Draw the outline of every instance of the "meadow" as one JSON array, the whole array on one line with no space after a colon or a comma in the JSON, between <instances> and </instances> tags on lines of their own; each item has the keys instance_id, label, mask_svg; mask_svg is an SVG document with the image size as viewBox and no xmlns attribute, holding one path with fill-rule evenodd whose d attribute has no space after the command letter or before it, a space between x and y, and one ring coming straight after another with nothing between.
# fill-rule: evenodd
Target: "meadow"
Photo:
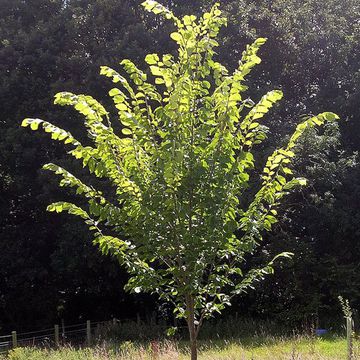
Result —
<instances>
[{"instance_id":1,"label":"meadow","mask_svg":"<svg viewBox=\"0 0 360 360\"><path fill-rule=\"evenodd\" d=\"M346 339L339 337L318 338L306 336L280 337L255 337L234 340L204 340L199 343L200 351L199 360L339 360L346 359ZM69 346L63 347L59 349L19 348L13 350L6 356L0 357L1 360L129 360L168 360L173 359L184 360L189 358L186 342L164 341L155 341L139 343L130 341L120 343L112 342L106 342L91 348L76 349ZM359 342L355 341L353 359L360 359Z\"/></svg>"}]
</instances>

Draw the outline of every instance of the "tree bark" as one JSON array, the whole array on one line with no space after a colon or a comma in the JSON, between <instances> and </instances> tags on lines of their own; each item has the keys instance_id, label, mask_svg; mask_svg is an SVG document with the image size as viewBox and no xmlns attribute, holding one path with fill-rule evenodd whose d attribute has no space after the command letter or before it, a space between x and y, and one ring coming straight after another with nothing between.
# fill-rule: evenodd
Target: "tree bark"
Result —
<instances>
[{"instance_id":1,"label":"tree bark","mask_svg":"<svg viewBox=\"0 0 360 360\"><path fill-rule=\"evenodd\" d=\"M186 300L187 304L188 316L187 320L190 338L190 340L191 360L196 360L198 359L197 352L197 334L195 322L194 300L193 296L189 295Z\"/></svg>"}]
</instances>

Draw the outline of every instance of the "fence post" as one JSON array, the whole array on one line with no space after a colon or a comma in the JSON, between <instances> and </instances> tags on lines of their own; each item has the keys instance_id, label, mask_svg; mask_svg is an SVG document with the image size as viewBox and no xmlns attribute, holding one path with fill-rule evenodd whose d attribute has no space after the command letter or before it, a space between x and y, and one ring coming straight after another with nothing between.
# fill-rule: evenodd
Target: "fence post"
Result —
<instances>
[{"instance_id":1,"label":"fence post","mask_svg":"<svg viewBox=\"0 0 360 360\"><path fill-rule=\"evenodd\" d=\"M152 326L157 325L156 313L154 310L151 314L150 323Z\"/></svg>"},{"instance_id":2,"label":"fence post","mask_svg":"<svg viewBox=\"0 0 360 360\"><path fill-rule=\"evenodd\" d=\"M141 322L141 318L139 313L138 312L136 316L137 320L137 325L140 326Z\"/></svg>"},{"instance_id":3,"label":"fence post","mask_svg":"<svg viewBox=\"0 0 360 360\"><path fill-rule=\"evenodd\" d=\"M15 348L17 347L17 335L16 331L12 331L12 347Z\"/></svg>"},{"instance_id":4,"label":"fence post","mask_svg":"<svg viewBox=\"0 0 360 360\"><path fill-rule=\"evenodd\" d=\"M91 342L91 325L90 320L87 320L86 325L86 332L87 346L89 346L90 348Z\"/></svg>"},{"instance_id":5,"label":"fence post","mask_svg":"<svg viewBox=\"0 0 360 360\"><path fill-rule=\"evenodd\" d=\"M348 360L352 360L353 358L353 346L352 341L353 325L353 321L351 317L346 317L346 321L347 339L347 358Z\"/></svg>"},{"instance_id":6,"label":"fence post","mask_svg":"<svg viewBox=\"0 0 360 360\"><path fill-rule=\"evenodd\" d=\"M54 334L55 346L58 347L59 347L59 325L55 325L54 328Z\"/></svg>"}]
</instances>

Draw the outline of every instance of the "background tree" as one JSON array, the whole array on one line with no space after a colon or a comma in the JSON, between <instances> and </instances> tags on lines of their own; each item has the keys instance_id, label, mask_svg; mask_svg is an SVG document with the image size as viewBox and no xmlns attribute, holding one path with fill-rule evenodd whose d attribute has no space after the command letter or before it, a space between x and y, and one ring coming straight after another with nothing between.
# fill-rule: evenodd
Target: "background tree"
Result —
<instances>
[{"instance_id":1,"label":"background tree","mask_svg":"<svg viewBox=\"0 0 360 360\"><path fill-rule=\"evenodd\" d=\"M96 94L103 94L103 89L95 79L104 58L115 65L117 56L130 56L138 60L152 42L133 2L103 1L90 3L77 1L67 2L66 7L63 1L0 1L1 12L0 35L0 88L1 108L0 129L0 199L1 206L0 229L2 250L0 257L0 319L3 330L37 328L63 319L74 322L86 318L98 319L136 315L135 305L138 300L124 295L123 286L128 278L116 265L105 261L94 251L86 231L71 219L49 217L44 210L51 196L57 196L57 183L38 169L42 164L53 159L70 168L76 166L73 161L66 159L65 153L61 147L51 144L45 136L37 140L18 129L17 120L30 111L38 117L57 116L62 127L66 126L81 137L81 124L76 114L59 112L55 106L49 106L54 93L63 90L65 86L75 91L85 91L85 86ZM143 308L153 308L152 301L147 298ZM113 280L103 279L100 273L109 273ZM69 256L70 253L78 253L78 257ZM96 303L99 307L87 306L91 303ZM40 150L47 148L46 154Z\"/></svg>"},{"instance_id":2,"label":"background tree","mask_svg":"<svg viewBox=\"0 0 360 360\"><path fill-rule=\"evenodd\" d=\"M98 66L105 63L115 67L119 58L130 58L141 64L149 50L160 52L175 48L164 31L172 26L158 17L146 15L139 9L140 0L116 1L93 0L89 1L51 1L32 0L20 1L0 0L0 224L1 243L0 262L0 320L3 330L44 328L57 321L59 305L66 321L75 322L86 317L102 320L111 316L126 317L135 315L136 301L141 297L132 298L121 290L127 276L116 265L102 259L91 246L87 232L77 222L65 217L51 217L43 210L50 196L58 197L58 191L52 178L38 170L40 164L56 158L58 163L74 171L79 171L77 164L66 157L61 147L51 144L45 136L37 140L18 128L18 120L31 113L39 117L56 119L59 126L69 128L78 138L82 136L81 123L75 113L59 111L50 104L53 93L67 89L77 92L90 91L92 95L103 98L106 84L100 81L97 72ZM355 0L332 0L320 7L317 1L223 1L221 5L229 21L221 34L224 41L218 58L231 69L237 66L237 61L246 43L265 35L270 39L263 47L264 62L250 74L251 87L248 92L254 99L273 88L281 87L285 94L282 106L275 108L269 121L272 131L260 147L266 153L273 151L273 145L290 132L299 116L311 110L329 109L340 113L342 142L333 137L335 146L346 150L338 159L335 151L312 151L327 162L323 175L305 169L312 166L312 160L298 151L299 159L293 167L308 178L310 186L299 195L294 194L283 201L285 209L294 209L293 204L298 204L290 220L284 215L280 228L265 236L265 244L269 243L273 252L291 250L297 254L289 268L279 269L271 281L266 280L256 294L250 293L235 305L241 315L286 320L290 328L318 313L321 320L331 321L339 309L335 299L339 293L353 300L354 307L359 306L360 295L356 292L360 280L357 269L360 250L358 245L359 197L359 166L344 169L341 164L351 158L351 152L359 150L358 118L360 33L358 23L360 4ZM165 3L180 15L201 12L210 6L208 1L171 0ZM142 298L142 308L154 309L153 300ZM257 262L270 260L268 252L259 252ZM309 137L307 148L313 148L319 141ZM341 181L333 185L328 182L338 173ZM110 280L104 279L101 274L111 271L114 277ZM330 188L332 202L324 201ZM88 308L88 303L99 304L98 308ZM70 256L75 252L82 256Z\"/></svg>"}]
</instances>

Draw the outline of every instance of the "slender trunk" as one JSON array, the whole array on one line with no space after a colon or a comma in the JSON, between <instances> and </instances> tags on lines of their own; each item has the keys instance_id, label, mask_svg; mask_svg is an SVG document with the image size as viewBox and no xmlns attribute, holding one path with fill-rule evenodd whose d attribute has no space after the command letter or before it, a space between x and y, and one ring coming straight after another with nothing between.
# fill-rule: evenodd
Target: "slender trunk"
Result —
<instances>
[{"instance_id":1,"label":"slender trunk","mask_svg":"<svg viewBox=\"0 0 360 360\"><path fill-rule=\"evenodd\" d=\"M193 296L189 295L186 302L187 302L188 318L187 320L190 338L190 340L191 360L196 360L198 359L197 352L197 334L195 322L194 300Z\"/></svg>"}]
</instances>

